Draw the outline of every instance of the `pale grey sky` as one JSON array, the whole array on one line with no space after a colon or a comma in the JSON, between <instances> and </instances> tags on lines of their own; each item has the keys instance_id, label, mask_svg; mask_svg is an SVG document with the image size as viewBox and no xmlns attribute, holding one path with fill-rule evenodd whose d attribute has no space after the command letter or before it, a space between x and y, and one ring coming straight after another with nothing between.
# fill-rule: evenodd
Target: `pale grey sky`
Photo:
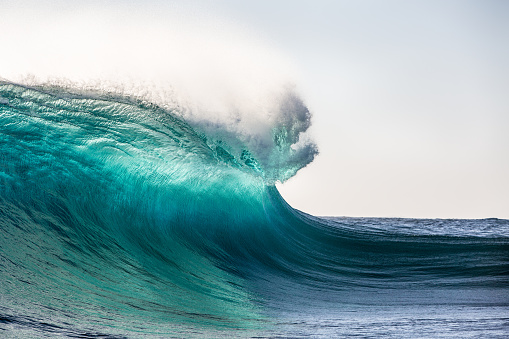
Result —
<instances>
[{"instance_id":1,"label":"pale grey sky","mask_svg":"<svg viewBox=\"0 0 509 339\"><path fill-rule=\"evenodd\" d=\"M292 205L309 213L324 215L479 218L488 217L509 218L509 3L504 1L270 1L243 2L223 1L223 9L230 17L249 26L291 56L299 71L298 86L314 115L314 131L321 153L316 161L279 189Z\"/></svg>"},{"instance_id":2,"label":"pale grey sky","mask_svg":"<svg viewBox=\"0 0 509 339\"><path fill-rule=\"evenodd\" d=\"M205 84L192 90L202 93L220 78L224 84L223 93L241 87L238 82L249 78L259 85L245 86L247 92L289 76L313 113L312 133L321 152L317 159L279 189L292 206L312 214L323 215L459 218L509 217L509 1L327 1L323 0L305 1L162 1L149 1L74 2L58 1L7 1L0 5L4 14L0 27L4 33L0 40L11 52L0 55L0 76L9 78L19 70L43 76L81 77L80 71L88 73L127 69L137 75L182 78ZM207 41L213 41L206 50L201 47ZM74 67L78 61L83 67Z\"/></svg>"}]
</instances>

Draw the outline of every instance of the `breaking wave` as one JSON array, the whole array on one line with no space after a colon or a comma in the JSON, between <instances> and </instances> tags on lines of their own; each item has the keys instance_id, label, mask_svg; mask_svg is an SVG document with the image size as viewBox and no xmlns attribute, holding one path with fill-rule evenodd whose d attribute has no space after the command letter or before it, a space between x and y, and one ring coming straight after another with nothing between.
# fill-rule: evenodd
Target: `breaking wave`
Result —
<instances>
[{"instance_id":1,"label":"breaking wave","mask_svg":"<svg viewBox=\"0 0 509 339\"><path fill-rule=\"evenodd\" d=\"M439 304L447 294L450 302L508 306L509 270L509 221L494 219L466 221L383 219L317 218L293 209L283 199L273 184L286 180L312 161L317 153L315 144L302 137L310 125L310 113L300 98L292 91L281 92L269 128L247 128L188 118L183 106L163 107L140 98L105 92L55 86L28 87L4 81L0 88L0 328L37 336L59 334L78 337L163 335L167 334L193 336L247 335L272 328L282 314L305 315L335 312L346 305L397 303Z\"/></svg>"}]
</instances>

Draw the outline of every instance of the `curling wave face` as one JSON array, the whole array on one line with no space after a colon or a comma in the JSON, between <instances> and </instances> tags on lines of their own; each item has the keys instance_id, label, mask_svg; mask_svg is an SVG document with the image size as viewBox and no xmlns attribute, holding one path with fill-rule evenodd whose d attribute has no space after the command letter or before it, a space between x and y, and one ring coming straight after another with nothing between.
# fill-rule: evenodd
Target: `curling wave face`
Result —
<instances>
[{"instance_id":1,"label":"curling wave face","mask_svg":"<svg viewBox=\"0 0 509 339\"><path fill-rule=\"evenodd\" d=\"M38 333L94 336L103 333L122 335L144 334L218 335L216 331L249 331L272 326L274 314L291 313L330 312L347 304L427 301L436 304L444 294L458 290L455 302L509 303L499 292L508 289L509 245L509 222L502 220L480 220L476 225L484 225L483 231L452 232L450 228L414 228L410 233L381 226L379 221L312 217L289 207L276 190L274 183L288 179L313 159L317 148L310 144L295 148L301 132L309 127L309 112L298 98L289 95L281 106L289 114L275 124L270 138L260 142L236 136L230 131L210 132L211 125L190 124L182 119L177 109L163 109L147 102L107 94L81 93L56 87L32 88L5 82L0 84L0 288L0 323ZM387 225L398 225L402 221L392 220Z\"/></svg>"}]
</instances>

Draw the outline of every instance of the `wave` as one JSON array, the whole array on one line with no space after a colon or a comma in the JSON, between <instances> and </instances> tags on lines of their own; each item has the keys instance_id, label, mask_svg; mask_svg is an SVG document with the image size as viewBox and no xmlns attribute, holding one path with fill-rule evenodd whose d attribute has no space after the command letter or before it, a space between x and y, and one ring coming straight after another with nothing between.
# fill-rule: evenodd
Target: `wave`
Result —
<instances>
[{"instance_id":1,"label":"wave","mask_svg":"<svg viewBox=\"0 0 509 339\"><path fill-rule=\"evenodd\" d=\"M139 98L56 86L28 87L4 81L0 85L0 284L1 295L0 324L29 328L37 333L61 333L71 336L84 336L153 334L218 335L216 331L254 331L274 325L274 314L330 312L346 305L420 302L429 304L440 303L445 294L456 303L509 305L508 298L499 292L509 289L509 220L454 221L387 219L317 218L291 208L273 185L287 179L314 159L317 147L300 139L310 124L310 113L295 93L287 92L280 98L278 118L263 134L241 133L240 129L184 118L182 106L162 107Z\"/></svg>"}]
</instances>

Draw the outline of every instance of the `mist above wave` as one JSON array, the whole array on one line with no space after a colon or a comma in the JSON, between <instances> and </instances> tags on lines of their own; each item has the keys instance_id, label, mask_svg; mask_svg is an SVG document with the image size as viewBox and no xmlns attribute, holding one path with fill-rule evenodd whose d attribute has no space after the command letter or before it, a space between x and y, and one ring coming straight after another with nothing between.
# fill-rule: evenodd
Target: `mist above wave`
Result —
<instances>
[{"instance_id":1,"label":"mist above wave","mask_svg":"<svg viewBox=\"0 0 509 339\"><path fill-rule=\"evenodd\" d=\"M185 5L152 4L144 8L135 4L102 4L78 2L73 4L41 3L25 1L25 6L7 6L0 26L5 46L16 46L0 56L0 77L23 85L62 88L83 93L99 92L146 101L177 113L199 132L207 135L211 147L220 147L241 162L250 157L255 159L269 182L284 181L313 160L317 153L317 148L308 132L311 122L311 114L294 86L292 62L267 43L237 23L227 22L218 15Z\"/></svg>"}]
</instances>

